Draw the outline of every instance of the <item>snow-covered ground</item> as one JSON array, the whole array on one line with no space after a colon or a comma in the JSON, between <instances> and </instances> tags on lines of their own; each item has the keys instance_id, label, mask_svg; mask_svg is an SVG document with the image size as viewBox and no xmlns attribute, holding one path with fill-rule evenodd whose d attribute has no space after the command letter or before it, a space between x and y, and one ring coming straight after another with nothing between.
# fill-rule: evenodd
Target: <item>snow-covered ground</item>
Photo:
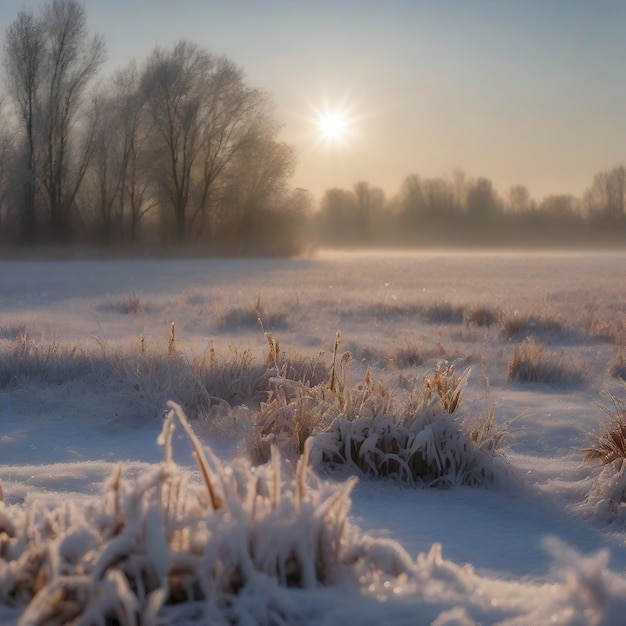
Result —
<instances>
[{"instance_id":1,"label":"snow-covered ground","mask_svg":"<svg viewBox=\"0 0 626 626\"><path fill-rule=\"evenodd\" d=\"M606 328L626 328L625 254L396 252L344 253L327 251L305 260L216 260L0 261L0 342L6 354L21 335L106 358L119 350L166 345L174 321L177 348L187 355L249 349L253 358L262 363L267 350L266 330L287 354L331 359L336 332L341 331L341 349L352 352L351 381L356 384L369 366L372 376L393 387L422 378L444 359L473 369L463 399L464 406L478 415L494 407L497 424L506 424L508 435L504 452L512 477L503 487L435 489L408 488L387 480L360 480L353 491L350 521L358 531L395 540L416 560L414 575L361 596L320 589L297 596L302 615L312 623L435 624L622 624L626 619L626 517L599 511L598 465L582 462L583 451L607 419L598 404L610 405L606 392L626 399L626 389L608 371L618 355L619 343L604 336ZM140 417L135 400L96 380L70 376L60 381L25 375L8 383L0 373L0 481L9 513L43 500L52 506L72 500L87 503L101 494L103 483L121 460L131 480L156 466L164 453L156 443L167 407L147 407ZM553 384L509 381L508 368L514 351L530 331L558 361L580 377ZM246 454L246 437L223 412L219 417L195 422L197 435L223 460ZM193 481L198 475L187 441L176 437L174 455ZM500 316L490 327L470 323L471 310L487 308ZM0 621L18 620L21 609L0 607ZM534 320L520 335L510 330L515 320ZM264 328L244 313L262 309ZM444 317L449 310L464 310L466 319Z\"/></svg>"}]
</instances>

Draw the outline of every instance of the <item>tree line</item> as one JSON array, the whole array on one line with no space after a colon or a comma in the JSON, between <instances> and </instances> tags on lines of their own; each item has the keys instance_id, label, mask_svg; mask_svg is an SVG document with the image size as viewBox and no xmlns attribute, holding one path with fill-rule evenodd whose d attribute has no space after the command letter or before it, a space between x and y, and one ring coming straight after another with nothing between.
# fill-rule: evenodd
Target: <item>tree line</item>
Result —
<instances>
[{"instance_id":1,"label":"tree line","mask_svg":"<svg viewBox=\"0 0 626 626\"><path fill-rule=\"evenodd\" d=\"M608 170L597 173L584 193L579 197L569 194L550 194L539 201L534 199L526 186L516 185L501 195L487 177L469 178L463 170L457 169L447 176L427 178L414 173L406 177L397 193L388 198L380 188L363 181L355 184L351 189L333 188L325 191L315 221L318 240L321 244L336 246L386 245L477 246L626 246L626 169L620 165Z\"/></svg>"},{"instance_id":2,"label":"tree line","mask_svg":"<svg viewBox=\"0 0 626 626\"><path fill-rule=\"evenodd\" d=\"M3 50L4 82L0 105L0 241L26 244L83 242L130 245L149 242L221 246L235 252L266 245L288 252L297 243L309 197L305 191L287 185L296 165L292 148L277 139L280 127L273 113L270 95L247 84L243 70L226 57L214 55L185 39L168 48L156 47L141 65L134 61L107 78L99 76L107 55L104 39L89 33L85 8L76 0L53 0L36 11L22 10L6 30Z\"/></svg>"},{"instance_id":3,"label":"tree line","mask_svg":"<svg viewBox=\"0 0 626 626\"><path fill-rule=\"evenodd\" d=\"M78 0L52 0L35 11L23 9L6 29L2 54L4 78L0 92L0 244L78 243L135 247L185 244L227 254L292 254L314 245L404 245L624 245L626 172L622 165L596 174L582 197L559 193L536 201L525 186L516 185L502 196L487 177L471 178L460 169L441 177L407 176L396 194L389 196L368 182L359 182L349 189L327 189L316 208L309 191L288 185L296 164L293 148L278 140L280 128L269 94L248 84L242 69L224 56L217 56L185 39L167 48L157 46L141 64L134 61L105 78L100 75L107 56L104 39L89 32L85 10Z\"/></svg>"}]
</instances>

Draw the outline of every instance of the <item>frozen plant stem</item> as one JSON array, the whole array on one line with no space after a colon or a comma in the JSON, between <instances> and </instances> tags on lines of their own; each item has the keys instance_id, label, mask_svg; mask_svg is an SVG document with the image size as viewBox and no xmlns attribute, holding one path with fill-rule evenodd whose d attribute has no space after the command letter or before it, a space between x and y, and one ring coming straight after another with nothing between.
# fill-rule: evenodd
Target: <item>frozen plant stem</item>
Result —
<instances>
[{"instance_id":1,"label":"frozen plant stem","mask_svg":"<svg viewBox=\"0 0 626 626\"><path fill-rule=\"evenodd\" d=\"M334 345L333 356L333 362L331 375L330 390L331 392L336 393L337 389L336 388L336 363L338 350L340 343L340 333L341 332L337 331Z\"/></svg>"},{"instance_id":2,"label":"frozen plant stem","mask_svg":"<svg viewBox=\"0 0 626 626\"><path fill-rule=\"evenodd\" d=\"M202 476L207 488L211 504L213 510L218 510L223 506L223 502L217 493L213 484L212 474L201 444L187 420L181 407L173 401L169 401L167 405L170 410L166 418L171 421L175 415L181 424L192 444L194 451Z\"/></svg>"}]
</instances>

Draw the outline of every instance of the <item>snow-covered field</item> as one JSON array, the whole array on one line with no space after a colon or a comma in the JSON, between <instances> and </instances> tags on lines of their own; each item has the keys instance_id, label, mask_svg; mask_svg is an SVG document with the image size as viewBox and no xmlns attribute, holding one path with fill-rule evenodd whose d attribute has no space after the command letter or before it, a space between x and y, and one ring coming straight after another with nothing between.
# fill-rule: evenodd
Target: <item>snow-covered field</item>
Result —
<instances>
[{"instance_id":1,"label":"snow-covered field","mask_svg":"<svg viewBox=\"0 0 626 626\"><path fill-rule=\"evenodd\" d=\"M347 537L380 541L381 551L397 550L403 566L393 572L373 562L353 582L279 589L269 581L255 586L231 613L196 606L197 615L164 611L144 612L142 623L201 623L212 615L213 623L358 624L622 624L626 622L626 519L619 505L606 500L612 477L595 463L583 462L583 451L609 419L599 405L613 406L605 392L626 400L626 388L609 370L615 366L626 329L626 255L615 253L319 253L311 259L259 260L0 261L0 481L5 498L0 507L0 622L63 623L29 613L8 591L14 582L7 519L33 520L40 507L73 507L65 517L88 522L81 512L100 499L118 463L123 462L129 488L159 467L165 451L157 442L170 399L185 405L187 388L154 360L147 372L123 366L123 354L176 354L182 363L209 357L233 362L239 356L264 369L270 336L287 356L331 364L337 330L341 333L340 353L350 352L348 383L355 386L367 375L398 392L431 374L444 359L460 371L473 366L461 403L466 414L484 415L493 408L496 424L506 428L502 482L484 487L423 488L361 477L351 493ZM226 464L250 453L251 416L262 400L253 391L247 396L235 393L226 403L210 401L189 415L196 435ZM509 364L528 334L542 347L555 383L510 380ZM191 486L202 484L190 444L178 427L172 443L174 460ZM346 472L323 476L330 483L346 481ZM287 485L295 459L287 459L283 474ZM478 311L494 313L488 326Z\"/></svg>"}]
</instances>

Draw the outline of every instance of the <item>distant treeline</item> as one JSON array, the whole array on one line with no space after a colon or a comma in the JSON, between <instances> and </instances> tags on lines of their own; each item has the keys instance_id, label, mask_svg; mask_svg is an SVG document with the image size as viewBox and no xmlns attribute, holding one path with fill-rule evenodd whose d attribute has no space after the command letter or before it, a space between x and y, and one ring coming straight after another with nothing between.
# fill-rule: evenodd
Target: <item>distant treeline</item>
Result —
<instances>
[{"instance_id":1,"label":"distant treeline","mask_svg":"<svg viewBox=\"0 0 626 626\"><path fill-rule=\"evenodd\" d=\"M456 170L448 177L423 178L416 174L408 175L395 196L387 198L381 189L360 181L351 189L334 188L326 191L315 219L319 242L324 245L341 246L401 246L578 247L626 246L626 216L624 210L626 187L626 170L622 165L598 174L581 198L568 194L549 195L539 202L533 199L528 189L521 185L513 186L504 197L498 193L488 178L469 179L462 170Z\"/></svg>"},{"instance_id":2,"label":"distant treeline","mask_svg":"<svg viewBox=\"0 0 626 626\"><path fill-rule=\"evenodd\" d=\"M184 39L168 49L157 46L143 63L132 62L109 77L99 75L107 54L103 38L89 34L85 10L78 0L53 0L36 11L22 10L6 30L2 55L4 75L0 92L0 246L72 244L134 250L178 250L183 247L218 254L295 254L317 245L348 246L401 246L622 245L626 239L624 208L625 170L622 166L597 174L584 196L552 195L537 203L524 186L516 186L502 197L487 178L470 179L460 170L448 177L426 178L410 174L397 194L387 199L381 189L360 181L351 189L328 189L316 208L308 190L288 186L296 165L293 148L277 140L280 128L268 94L247 84L242 70L225 57L218 57Z\"/></svg>"}]
</instances>

